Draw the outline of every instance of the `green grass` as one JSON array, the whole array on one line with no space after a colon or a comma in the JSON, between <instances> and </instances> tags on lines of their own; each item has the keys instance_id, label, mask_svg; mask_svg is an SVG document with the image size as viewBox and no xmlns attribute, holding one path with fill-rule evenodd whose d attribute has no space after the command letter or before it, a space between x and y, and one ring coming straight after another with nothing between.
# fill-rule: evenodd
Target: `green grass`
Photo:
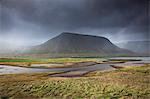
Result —
<instances>
[{"instance_id":1,"label":"green grass","mask_svg":"<svg viewBox=\"0 0 150 99\"><path fill-rule=\"evenodd\" d=\"M41 60L33 59L25 59L13 58L0 58L0 62L36 62Z\"/></svg>"},{"instance_id":2,"label":"green grass","mask_svg":"<svg viewBox=\"0 0 150 99\"><path fill-rule=\"evenodd\" d=\"M47 60L49 61L47 62L63 62L61 63L66 62L81 62L92 61L96 62L97 61L103 61L105 59L103 58L52 58Z\"/></svg>"},{"instance_id":3,"label":"green grass","mask_svg":"<svg viewBox=\"0 0 150 99\"><path fill-rule=\"evenodd\" d=\"M72 78L49 77L48 74L30 75L25 74L21 75L22 74L10 75L1 75L0 78L0 96L7 97L11 97L15 99L18 98L36 99L40 98L49 99L84 99L91 99L91 98L95 99L108 98L108 99L112 98L117 99L115 98L134 99L142 99L146 99L150 98L150 65L146 65L142 67L136 67L121 69L121 70L102 72L100 71L92 72L88 74L84 77Z\"/></svg>"},{"instance_id":4,"label":"green grass","mask_svg":"<svg viewBox=\"0 0 150 99\"><path fill-rule=\"evenodd\" d=\"M60 63L69 62L79 62L94 61L102 61L105 59L103 58L56 58L42 59L29 59L31 58L27 59L15 58L0 58L0 62L56 62Z\"/></svg>"},{"instance_id":5,"label":"green grass","mask_svg":"<svg viewBox=\"0 0 150 99\"><path fill-rule=\"evenodd\" d=\"M62 67L60 68L64 67L64 68L66 67L79 66L81 65L77 64L73 65L74 63L83 62L95 62L93 63L100 62L101 62L105 59L101 58L53 58L43 59L27 58L0 58L0 65L16 66L23 67L32 67L32 64L49 64L53 63L51 64L55 63L58 64L56 63L61 63L63 65L64 63L64 66L61 66L57 65L59 66L53 65L55 66L47 67L48 68L57 68ZM45 68L46 66L45 67L43 66L39 68ZM71 65L67 65L68 63L71 64L73 64Z\"/></svg>"}]
</instances>

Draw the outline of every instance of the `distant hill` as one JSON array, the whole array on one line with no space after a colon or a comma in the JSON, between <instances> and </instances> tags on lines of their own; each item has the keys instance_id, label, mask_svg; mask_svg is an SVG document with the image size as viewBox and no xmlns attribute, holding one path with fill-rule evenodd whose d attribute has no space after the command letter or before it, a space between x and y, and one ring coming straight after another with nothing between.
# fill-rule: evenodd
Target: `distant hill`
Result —
<instances>
[{"instance_id":1,"label":"distant hill","mask_svg":"<svg viewBox=\"0 0 150 99\"><path fill-rule=\"evenodd\" d=\"M96 56L113 55L129 55L133 54L133 53L127 50L123 49L120 48L115 45L108 40L107 38L98 36L87 35L72 33L64 32L57 36L40 45L32 47L28 52L33 53L43 53L43 54L47 53L51 55L55 55L70 56Z\"/></svg>"},{"instance_id":2,"label":"distant hill","mask_svg":"<svg viewBox=\"0 0 150 99\"><path fill-rule=\"evenodd\" d=\"M119 43L117 44L119 47L127 49L137 53L145 54L146 55L150 55L150 41L128 41L130 42Z\"/></svg>"}]
</instances>

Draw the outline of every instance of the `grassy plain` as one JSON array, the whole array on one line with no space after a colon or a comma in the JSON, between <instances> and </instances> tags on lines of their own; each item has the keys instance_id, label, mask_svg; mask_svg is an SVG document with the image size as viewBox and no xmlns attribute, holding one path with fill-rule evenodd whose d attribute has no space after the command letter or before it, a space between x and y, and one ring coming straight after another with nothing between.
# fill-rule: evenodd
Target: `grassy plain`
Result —
<instances>
[{"instance_id":1,"label":"grassy plain","mask_svg":"<svg viewBox=\"0 0 150 99\"><path fill-rule=\"evenodd\" d=\"M68 62L79 62L94 61L101 61L105 59L103 58L56 58L42 59L38 59L24 58L25 59L19 58L0 58L0 62L53 62L51 63L57 62L61 63Z\"/></svg>"},{"instance_id":2,"label":"grassy plain","mask_svg":"<svg viewBox=\"0 0 150 99\"><path fill-rule=\"evenodd\" d=\"M12 66L27 67L32 67L32 64L63 64L61 65L52 65L48 67L48 66L43 67L45 66L42 67L45 68L45 67L52 68L57 68L62 67L60 68L67 67L72 67L76 65L76 66L80 66L84 63L80 64L76 64L76 63L87 62L91 62L91 66L92 64L96 64L98 62L100 63L106 59L102 58L54 58L44 59L40 59L24 58L25 59L19 58L0 58L0 65L8 65ZM85 66L86 66L86 64L82 65Z\"/></svg>"},{"instance_id":3,"label":"grassy plain","mask_svg":"<svg viewBox=\"0 0 150 99\"><path fill-rule=\"evenodd\" d=\"M18 74L0 75L0 95L2 98L6 98L10 97L16 99L42 99L84 99L99 99L108 98L108 99L112 98L117 99L115 98L130 99L149 99L150 97L150 65L148 64L144 66L132 67L130 67L113 71L109 71L105 72L97 71L86 74L84 77L71 78L59 77L50 77L49 75L53 73L28 74Z\"/></svg>"}]
</instances>

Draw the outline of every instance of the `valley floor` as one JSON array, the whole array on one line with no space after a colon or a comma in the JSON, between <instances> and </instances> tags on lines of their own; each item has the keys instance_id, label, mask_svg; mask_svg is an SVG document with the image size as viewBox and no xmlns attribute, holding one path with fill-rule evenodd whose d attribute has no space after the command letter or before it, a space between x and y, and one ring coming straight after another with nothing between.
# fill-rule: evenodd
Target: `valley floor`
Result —
<instances>
[{"instance_id":1,"label":"valley floor","mask_svg":"<svg viewBox=\"0 0 150 99\"><path fill-rule=\"evenodd\" d=\"M16 99L42 99L40 98L49 99L84 99L90 99L111 98L125 98L123 99L131 98L135 98L135 99L139 98L146 99L150 98L150 66L148 63L147 65L141 66L129 67L117 70L111 71L104 71L106 72L98 71L91 72L81 77L51 77L52 73L54 72L48 73L24 74L10 74L0 75L0 95L2 99L6 99L10 97Z\"/></svg>"},{"instance_id":2,"label":"valley floor","mask_svg":"<svg viewBox=\"0 0 150 99\"><path fill-rule=\"evenodd\" d=\"M63 68L74 67L89 66L94 65L100 63L101 63L105 60L107 59L101 58L57 58L41 59L25 58L0 58L0 65L14 66L32 68Z\"/></svg>"}]
</instances>

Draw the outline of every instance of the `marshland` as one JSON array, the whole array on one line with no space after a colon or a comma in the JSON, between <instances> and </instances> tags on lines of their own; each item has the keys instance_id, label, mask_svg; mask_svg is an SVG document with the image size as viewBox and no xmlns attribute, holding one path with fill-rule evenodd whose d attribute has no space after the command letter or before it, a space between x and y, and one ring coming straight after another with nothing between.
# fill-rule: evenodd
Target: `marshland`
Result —
<instances>
[{"instance_id":1,"label":"marshland","mask_svg":"<svg viewBox=\"0 0 150 99\"><path fill-rule=\"evenodd\" d=\"M64 58L42 59L28 59L12 58L14 59L2 58L0 60L0 88L0 96L3 98L30 98L34 99L34 98L38 99L43 98L74 98L72 99L81 98L146 98L150 97L150 91L149 87L150 87L149 81L150 77L149 75L150 71L149 57L142 58L138 57L125 58L110 58L109 59L105 58ZM70 64L75 66L64 66L66 67L59 66L57 68L56 64ZM43 64L39 66L32 66L32 64ZM55 64L49 68L47 64ZM81 66L75 68L76 64L81 65ZM9 70L9 66L11 70L15 67L14 71L10 71ZM111 65L118 67L118 68L111 67ZM7 66L6 73L4 70ZM24 68L22 70L16 68ZM24 64L31 64L29 65L22 65ZM89 66L89 62L92 63ZM88 65L84 64L88 62ZM120 65L123 68L119 68ZM20 70L22 72L17 72Z\"/></svg>"},{"instance_id":2,"label":"marshland","mask_svg":"<svg viewBox=\"0 0 150 99\"><path fill-rule=\"evenodd\" d=\"M0 0L0 99L150 99L150 47L149 24L149 0Z\"/></svg>"}]
</instances>

